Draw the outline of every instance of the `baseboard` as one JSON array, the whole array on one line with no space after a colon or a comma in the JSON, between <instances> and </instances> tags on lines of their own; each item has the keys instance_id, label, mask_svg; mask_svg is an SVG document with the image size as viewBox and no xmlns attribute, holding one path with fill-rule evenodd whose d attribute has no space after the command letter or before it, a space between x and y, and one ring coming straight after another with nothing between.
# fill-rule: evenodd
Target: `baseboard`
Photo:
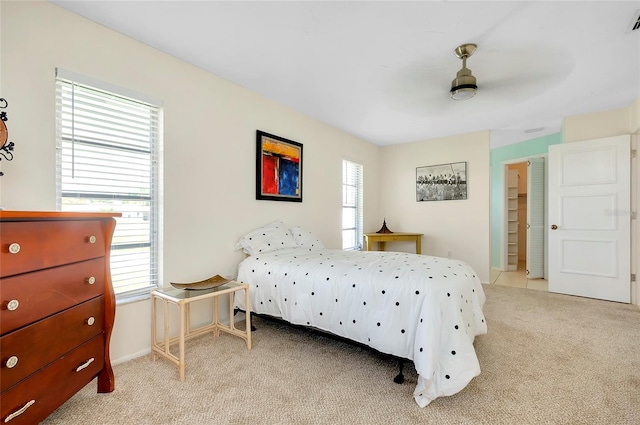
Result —
<instances>
[{"instance_id":1,"label":"baseboard","mask_svg":"<svg viewBox=\"0 0 640 425\"><path fill-rule=\"evenodd\" d=\"M142 350L120 357L116 359L112 359L111 363L113 367L114 366L134 359L140 357L147 355L151 353L151 348L147 348ZM235 321L238 322L245 320L244 312L238 312L236 318L235 316ZM221 324L228 326L229 324L229 320L221 320ZM203 324L194 323L192 329L196 328L203 325Z\"/></svg>"},{"instance_id":2,"label":"baseboard","mask_svg":"<svg viewBox=\"0 0 640 425\"><path fill-rule=\"evenodd\" d=\"M151 350L152 349L148 348L119 358L118 359L112 360L111 364L114 366L134 359L140 357L147 355L151 353Z\"/></svg>"}]
</instances>

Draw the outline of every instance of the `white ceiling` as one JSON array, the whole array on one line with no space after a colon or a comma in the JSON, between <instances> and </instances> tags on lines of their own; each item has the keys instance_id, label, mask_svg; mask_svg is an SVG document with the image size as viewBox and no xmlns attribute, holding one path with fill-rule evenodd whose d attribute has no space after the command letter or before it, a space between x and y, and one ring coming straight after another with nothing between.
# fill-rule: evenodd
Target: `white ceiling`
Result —
<instances>
[{"instance_id":1,"label":"white ceiling","mask_svg":"<svg viewBox=\"0 0 640 425\"><path fill-rule=\"evenodd\" d=\"M418 1L258 2L184 1L50 1L60 6L338 128L375 144L386 145L416 141L482 130L492 130L492 146L528 139L559 130L563 117L629 106L640 94L640 30L630 32L640 9L640 1L497 1ZM478 94L468 101L453 101L449 95L451 81L463 63L452 52L463 42L479 45L467 64L478 81Z\"/></svg>"}]
</instances>

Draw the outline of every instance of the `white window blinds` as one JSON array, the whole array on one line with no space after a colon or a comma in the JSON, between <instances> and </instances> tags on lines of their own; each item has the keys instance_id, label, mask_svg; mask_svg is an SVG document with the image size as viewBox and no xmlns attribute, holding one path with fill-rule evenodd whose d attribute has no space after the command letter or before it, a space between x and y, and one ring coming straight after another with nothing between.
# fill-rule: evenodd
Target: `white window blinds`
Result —
<instances>
[{"instance_id":1,"label":"white window blinds","mask_svg":"<svg viewBox=\"0 0 640 425\"><path fill-rule=\"evenodd\" d=\"M62 211L121 212L123 217L118 218L112 244L111 261L111 270L114 289L119 299L144 293L157 285L158 254L157 227L157 187L158 177L157 154L159 139L159 107L111 92L57 76L56 83L57 179L57 208Z\"/></svg>"},{"instance_id":2,"label":"white window blinds","mask_svg":"<svg viewBox=\"0 0 640 425\"><path fill-rule=\"evenodd\" d=\"M342 241L344 250L356 250L361 249L363 236L363 165L343 159L343 189L342 218Z\"/></svg>"}]
</instances>

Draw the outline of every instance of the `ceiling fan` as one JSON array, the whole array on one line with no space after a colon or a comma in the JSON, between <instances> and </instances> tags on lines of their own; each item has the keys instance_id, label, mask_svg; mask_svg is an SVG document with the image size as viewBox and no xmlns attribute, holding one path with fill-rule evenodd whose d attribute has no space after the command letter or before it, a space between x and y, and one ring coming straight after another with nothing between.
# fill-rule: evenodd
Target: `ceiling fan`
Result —
<instances>
[{"instance_id":1,"label":"ceiling fan","mask_svg":"<svg viewBox=\"0 0 640 425\"><path fill-rule=\"evenodd\" d=\"M389 81L385 91L385 101L389 109L406 114L407 119L423 120L427 119L440 120L447 118L454 122L465 114L493 114L501 110L509 110L519 104L524 104L556 87L565 80L575 66L575 59L562 48L538 44L517 45L498 48L484 45L479 55L475 54L479 45L468 43L449 50L449 55L443 55L439 52L419 59L397 71ZM463 62L452 80L452 62L451 51ZM473 71L481 71L481 81L477 81L471 69L467 68L467 59L473 54ZM545 60L531 61L531 56L545 57ZM482 95L476 97L479 87ZM472 98L475 100L467 102L461 101Z\"/></svg>"},{"instance_id":2,"label":"ceiling fan","mask_svg":"<svg viewBox=\"0 0 640 425\"><path fill-rule=\"evenodd\" d=\"M476 79L472 74L471 70L466 67L466 61L475 51L478 45L474 44L464 44L457 47L454 51L455 55L463 62L462 68L458 71L456 77L452 82L450 92L452 100L466 100L475 96L477 89L477 83Z\"/></svg>"}]
</instances>

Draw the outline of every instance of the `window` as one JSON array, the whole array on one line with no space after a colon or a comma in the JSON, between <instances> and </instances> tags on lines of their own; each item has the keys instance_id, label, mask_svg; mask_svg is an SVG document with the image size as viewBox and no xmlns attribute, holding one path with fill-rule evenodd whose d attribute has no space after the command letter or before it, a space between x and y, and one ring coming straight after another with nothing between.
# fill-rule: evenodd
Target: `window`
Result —
<instances>
[{"instance_id":1,"label":"window","mask_svg":"<svg viewBox=\"0 0 640 425\"><path fill-rule=\"evenodd\" d=\"M157 285L158 273L158 213L158 173L157 156L159 140L159 107L133 98L79 82L58 71L56 83L57 181L57 209L61 211L100 212L122 212L122 217L118 218L112 242L111 261L112 283L119 300L144 294Z\"/></svg>"},{"instance_id":2,"label":"window","mask_svg":"<svg viewBox=\"0 0 640 425\"><path fill-rule=\"evenodd\" d=\"M362 165L347 160L343 160L343 183L342 232L343 250L358 250L362 248L363 228L363 177Z\"/></svg>"}]
</instances>

